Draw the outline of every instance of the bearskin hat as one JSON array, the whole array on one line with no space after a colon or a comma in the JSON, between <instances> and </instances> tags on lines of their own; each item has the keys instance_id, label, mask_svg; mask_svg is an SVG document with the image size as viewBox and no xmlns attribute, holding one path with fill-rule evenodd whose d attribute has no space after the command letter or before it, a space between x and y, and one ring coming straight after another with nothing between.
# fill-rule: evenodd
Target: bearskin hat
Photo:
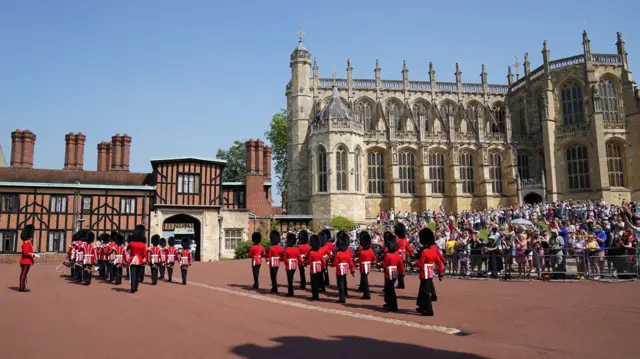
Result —
<instances>
[{"instance_id":1,"label":"bearskin hat","mask_svg":"<svg viewBox=\"0 0 640 359\"><path fill-rule=\"evenodd\" d=\"M339 250L343 252L347 250L349 247L349 241L350 243L349 237L346 232L342 231L339 231L337 235L337 246Z\"/></svg>"},{"instance_id":2,"label":"bearskin hat","mask_svg":"<svg viewBox=\"0 0 640 359\"><path fill-rule=\"evenodd\" d=\"M321 241L318 235L313 234L310 238L310 245L312 249L312 250L317 251L321 248Z\"/></svg>"},{"instance_id":3,"label":"bearskin hat","mask_svg":"<svg viewBox=\"0 0 640 359\"><path fill-rule=\"evenodd\" d=\"M35 231L35 227L31 224L27 224L23 229L20 236L23 241L25 241L33 238Z\"/></svg>"},{"instance_id":4,"label":"bearskin hat","mask_svg":"<svg viewBox=\"0 0 640 359\"><path fill-rule=\"evenodd\" d=\"M255 244L260 244L262 239L262 236L260 232L253 232L252 237L252 242Z\"/></svg>"},{"instance_id":5,"label":"bearskin hat","mask_svg":"<svg viewBox=\"0 0 640 359\"><path fill-rule=\"evenodd\" d=\"M396 251L397 249L397 239L395 235L390 232L386 231L383 236L386 249L387 248L388 252L392 253Z\"/></svg>"},{"instance_id":6,"label":"bearskin hat","mask_svg":"<svg viewBox=\"0 0 640 359\"><path fill-rule=\"evenodd\" d=\"M433 231L429 228L423 228L419 233L419 240L420 242L425 248L435 244L434 235Z\"/></svg>"},{"instance_id":7,"label":"bearskin hat","mask_svg":"<svg viewBox=\"0 0 640 359\"><path fill-rule=\"evenodd\" d=\"M286 237L286 241L287 247L294 247L296 244L296 237L294 233L287 233Z\"/></svg>"},{"instance_id":8,"label":"bearskin hat","mask_svg":"<svg viewBox=\"0 0 640 359\"><path fill-rule=\"evenodd\" d=\"M326 233L323 231L321 231L318 235L320 243L320 246L324 246L328 239Z\"/></svg>"},{"instance_id":9,"label":"bearskin hat","mask_svg":"<svg viewBox=\"0 0 640 359\"><path fill-rule=\"evenodd\" d=\"M277 245L279 244L281 239L280 234L277 230L273 230L272 232L271 230L270 237L271 245Z\"/></svg>"},{"instance_id":10,"label":"bearskin hat","mask_svg":"<svg viewBox=\"0 0 640 359\"><path fill-rule=\"evenodd\" d=\"M117 237L118 233L117 231L112 231L110 235L110 242L115 242L115 238Z\"/></svg>"},{"instance_id":11,"label":"bearskin hat","mask_svg":"<svg viewBox=\"0 0 640 359\"><path fill-rule=\"evenodd\" d=\"M160 241L159 242L161 247L164 247L162 248L166 247L167 242L165 238L160 238Z\"/></svg>"},{"instance_id":12,"label":"bearskin hat","mask_svg":"<svg viewBox=\"0 0 640 359\"><path fill-rule=\"evenodd\" d=\"M298 234L298 238L299 244L304 244L308 243L309 237L308 232L305 230L301 230Z\"/></svg>"},{"instance_id":13,"label":"bearskin hat","mask_svg":"<svg viewBox=\"0 0 640 359\"><path fill-rule=\"evenodd\" d=\"M124 245L124 236L120 234L116 234L114 240L116 244L120 246Z\"/></svg>"},{"instance_id":14,"label":"bearskin hat","mask_svg":"<svg viewBox=\"0 0 640 359\"><path fill-rule=\"evenodd\" d=\"M175 246L175 239L173 236L168 238L168 242L169 246L173 246L171 247Z\"/></svg>"},{"instance_id":15,"label":"bearskin hat","mask_svg":"<svg viewBox=\"0 0 640 359\"><path fill-rule=\"evenodd\" d=\"M151 237L151 244L155 246L159 245L160 240L160 236L156 234Z\"/></svg>"},{"instance_id":16,"label":"bearskin hat","mask_svg":"<svg viewBox=\"0 0 640 359\"><path fill-rule=\"evenodd\" d=\"M134 240L133 239L132 235L128 235L126 239L126 243L130 243Z\"/></svg>"},{"instance_id":17,"label":"bearskin hat","mask_svg":"<svg viewBox=\"0 0 640 359\"><path fill-rule=\"evenodd\" d=\"M331 235L331 231L328 229L324 229L320 232L323 233L324 233L326 237L326 241L329 242L334 242L334 240Z\"/></svg>"},{"instance_id":18,"label":"bearskin hat","mask_svg":"<svg viewBox=\"0 0 640 359\"><path fill-rule=\"evenodd\" d=\"M185 237L181 239L181 244L183 248L188 250L190 245L191 239L190 237Z\"/></svg>"},{"instance_id":19,"label":"bearskin hat","mask_svg":"<svg viewBox=\"0 0 640 359\"><path fill-rule=\"evenodd\" d=\"M404 224L402 223L396 223L394 228L394 232L397 237L400 238L406 238L406 228Z\"/></svg>"},{"instance_id":20,"label":"bearskin hat","mask_svg":"<svg viewBox=\"0 0 640 359\"><path fill-rule=\"evenodd\" d=\"M109 241L109 234L104 233L99 236L99 241L104 244L108 243Z\"/></svg>"},{"instance_id":21,"label":"bearskin hat","mask_svg":"<svg viewBox=\"0 0 640 359\"><path fill-rule=\"evenodd\" d=\"M361 233L360 231L360 241L359 239L360 244L364 250L371 248L371 238L370 234L366 231L362 231Z\"/></svg>"},{"instance_id":22,"label":"bearskin hat","mask_svg":"<svg viewBox=\"0 0 640 359\"><path fill-rule=\"evenodd\" d=\"M145 233L146 233L146 229L144 225L136 225L133 232L132 237L132 241L145 243L146 242L146 238Z\"/></svg>"},{"instance_id":23,"label":"bearskin hat","mask_svg":"<svg viewBox=\"0 0 640 359\"><path fill-rule=\"evenodd\" d=\"M85 242L89 244L92 244L95 240L95 234L91 231L86 231L85 238Z\"/></svg>"}]
</instances>

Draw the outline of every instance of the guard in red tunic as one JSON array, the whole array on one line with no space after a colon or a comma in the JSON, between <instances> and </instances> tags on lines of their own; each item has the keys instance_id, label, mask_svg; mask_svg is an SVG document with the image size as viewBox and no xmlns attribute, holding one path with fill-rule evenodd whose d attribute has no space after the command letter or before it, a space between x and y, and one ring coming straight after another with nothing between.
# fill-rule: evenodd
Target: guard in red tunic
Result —
<instances>
[{"instance_id":1,"label":"guard in red tunic","mask_svg":"<svg viewBox=\"0 0 640 359\"><path fill-rule=\"evenodd\" d=\"M114 231L108 236L109 238L107 254L108 253L107 263L108 281L110 282L114 282L115 280L115 270L113 262L114 262L114 249L116 245L115 241L116 235L117 237L117 232Z\"/></svg>"},{"instance_id":2,"label":"guard in red tunic","mask_svg":"<svg viewBox=\"0 0 640 359\"><path fill-rule=\"evenodd\" d=\"M165 238L160 238L160 264L158 265L159 273L159 278L160 280L164 279L165 275L166 262L167 258L167 250L166 245L167 243Z\"/></svg>"},{"instance_id":3,"label":"guard in red tunic","mask_svg":"<svg viewBox=\"0 0 640 359\"><path fill-rule=\"evenodd\" d=\"M111 261L111 265L113 269L113 277L115 285L120 285L122 281L123 272L123 268L126 264L126 251L124 245L124 237L120 234L114 233L111 238L114 244L110 255Z\"/></svg>"},{"instance_id":4,"label":"guard in red tunic","mask_svg":"<svg viewBox=\"0 0 640 359\"><path fill-rule=\"evenodd\" d=\"M305 290L307 281L306 278L305 267L304 263L308 254L311 250L311 246L308 243L309 236L307 230L301 230L298 234L298 248L300 252L301 256L301 262L299 263L300 283L300 289Z\"/></svg>"},{"instance_id":5,"label":"guard in red tunic","mask_svg":"<svg viewBox=\"0 0 640 359\"><path fill-rule=\"evenodd\" d=\"M270 232L270 237L271 245L268 251L267 259L269 263L271 283L272 283L271 293L278 293L277 275L281 259L282 259L283 249L279 244L280 242L280 233L275 230Z\"/></svg>"},{"instance_id":6,"label":"guard in red tunic","mask_svg":"<svg viewBox=\"0 0 640 359\"><path fill-rule=\"evenodd\" d=\"M98 245L95 249L96 250L97 258L98 269L99 279L103 280L107 280L107 267L108 257L110 250L108 246L108 241L109 235L104 233L99 236L99 240Z\"/></svg>"},{"instance_id":7,"label":"guard in red tunic","mask_svg":"<svg viewBox=\"0 0 640 359\"><path fill-rule=\"evenodd\" d=\"M32 242L35 230L34 226L28 223L21 232L22 248L21 247L22 252L21 257L19 262L21 269L19 280L19 292L26 292L30 291L26 288L27 280L27 276L31 266L34 264L34 258L38 255L34 254Z\"/></svg>"},{"instance_id":8,"label":"guard in red tunic","mask_svg":"<svg viewBox=\"0 0 640 359\"><path fill-rule=\"evenodd\" d=\"M190 238L183 238L181 241L182 249L179 250L178 254L178 258L180 265L182 276L182 284L185 285L187 284L187 274L189 266L191 266L192 262L192 256L190 251L189 246L191 242Z\"/></svg>"},{"instance_id":9,"label":"guard in red tunic","mask_svg":"<svg viewBox=\"0 0 640 359\"><path fill-rule=\"evenodd\" d=\"M295 273L299 266L302 262L300 250L296 246L296 236L292 233L288 233L286 238L286 242L287 248L284 250L283 255L284 262L287 278L288 287L288 291L287 296L292 298L294 295L293 282Z\"/></svg>"},{"instance_id":10,"label":"guard in red tunic","mask_svg":"<svg viewBox=\"0 0 640 359\"><path fill-rule=\"evenodd\" d=\"M385 232L383 237L387 251L383 260L383 267L385 275L384 301L385 301L384 307L391 311L398 311L397 299L394 286L399 276L404 274L404 264L401 256L396 252L398 247L396 238L391 232Z\"/></svg>"},{"instance_id":11,"label":"guard in red tunic","mask_svg":"<svg viewBox=\"0 0 640 359\"><path fill-rule=\"evenodd\" d=\"M318 235L321 247L320 250L323 254L325 263L328 265L331 263L331 257L332 253L330 251L329 247L324 245L328 242L329 236L328 238L325 231L321 231ZM326 292L326 288L330 285L329 280L328 271L326 267L324 267L322 273L322 277L323 279L320 288L320 292Z\"/></svg>"},{"instance_id":12,"label":"guard in red tunic","mask_svg":"<svg viewBox=\"0 0 640 359\"><path fill-rule=\"evenodd\" d=\"M147 253L146 240L145 234L147 229L142 225L137 225L134 229L131 240L126 249L129 254L130 261L129 264L129 270L131 286L131 293L137 292L140 278L141 277L140 273L144 270L144 259Z\"/></svg>"},{"instance_id":13,"label":"guard in red tunic","mask_svg":"<svg viewBox=\"0 0 640 359\"><path fill-rule=\"evenodd\" d=\"M371 299L369 285L368 280L368 276L373 266L376 262L376 256L371 247L371 238L369 233L365 231L360 233L360 242L361 248L358 255L358 260L360 268L360 287L363 294L362 299Z\"/></svg>"},{"instance_id":14,"label":"guard in red tunic","mask_svg":"<svg viewBox=\"0 0 640 359\"><path fill-rule=\"evenodd\" d=\"M325 257L325 251L321 247L321 242L318 235L311 235L310 242L311 250L306 258L306 263L309 267L310 279L311 283L312 295L311 301L319 300L319 292L323 283L323 270L326 266Z\"/></svg>"},{"instance_id":15,"label":"guard in red tunic","mask_svg":"<svg viewBox=\"0 0 640 359\"><path fill-rule=\"evenodd\" d=\"M77 252L76 246L76 242L78 237L78 233L73 233L72 236L71 242L68 248L67 249L67 258L65 262L65 266L68 266L70 269L70 274L71 278L75 279L76 275L75 274L76 269L75 266L76 250Z\"/></svg>"},{"instance_id":16,"label":"guard in red tunic","mask_svg":"<svg viewBox=\"0 0 640 359\"><path fill-rule=\"evenodd\" d=\"M254 232L252 235L252 240L253 244L249 250L248 256L251 260L252 271L254 283L253 285L253 289L259 289L259 275L260 269L263 259L265 256L265 250L261 243L262 236L260 232Z\"/></svg>"},{"instance_id":17,"label":"guard in red tunic","mask_svg":"<svg viewBox=\"0 0 640 359\"><path fill-rule=\"evenodd\" d=\"M332 262L335 249L331 235L331 231L327 229L323 229L320 233L320 239L325 250L326 255L325 259L328 265ZM328 272L328 268L325 268L324 274L324 283L323 292L326 291L326 287L330 287L330 276Z\"/></svg>"},{"instance_id":18,"label":"guard in red tunic","mask_svg":"<svg viewBox=\"0 0 640 359\"><path fill-rule=\"evenodd\" d=\"M72 267L72 273L73 277L76 281L81 282L83 277L83 255L82 248L85 243L83 238L84 238L86 234L86 230L82 230L75 234L75 240L73 244L72 256L73 258L71 265Z\"/></svg>"},{"instance_id":19,"label":"guard in red tunic","mask_svg":"<svg viewBox=\"0 0 640 359\"><path fill-rule=\"evenodd\" d=\"M433 316L432 301L432 297L435 296L433 281L436 268L438 271L438 276L440 281L442 280L444 271L444 265L437 250L432 247L435 243L433 232L428 228L424 228L419 233L420 242L425 249L421 252L419 261L420 279L420 287L417 302L417 311L424 316Z\"/></svg>"},{"instance_id":20,"label":"guard in red tunic","mask_svg":"<svg viewBox=\"0 0 640 359\"><path fill-rule=\"evenodd\" d=\"M175 237L169 237L168 242L168 246L166 250L166 264L168 280L170 282L172 282L172 277L174 265L178 258L178 251L175 247Z\"/></svg>"},{"instance_id":21,"label":"guard in red tunic","mask_svg":"<svg viewBox=\"0 0 640 359\"><path fill-rule=\"evenodd\" d=\"M148 250L147 255L147 263L150 268L152 281L152 285L156 285L158 280L158 275L159 267L161 262L160 255L161 257L161 252L159 244L160 240L160 236L156 234L152 236L151 241L151 245Z\"/></svg>"},{"instance_id":22,"label":"guard in red tunic","mask_svg":"<svg viewBox=\"0 0 640 359\"><path fill-rule=\"evenodd\" d=\"M396 223L394 230L395 234L397 237L397 242L398 248L397 252L401 257L405 265L408 259L409 258L413 257L413 252L406 237L406 226L402 223ZM405 289L404 274L400 274L398 278L398 282L397 289Z\"/></svg>"},{"instance_id":23,"label":"guard in red tunic","mask_svg":"<svg viewBox=\"0 0 640 359\"><path fill-rule=\"evenodd\" d=\"M335 254L332 265L336 268L336 278L339 294L339 298L338 303L346 303L347 291L347 287L346 278L349 271L353 277L355 274L355 268L351 253L348 252L349 246L349 238L346 232L340 231L337 235L337 247L339 251Z\"/></svg>"},{"instance_id":24,"label":"guard in red tunic","mask_svg":"<svg viewBox=\"0 0 640 359\"><path fill-rule=\"evenodd\" d=\"M84 236L85 242L81 249L82 255L83 270L82 274L84 283L87 285L91 284L93 270L93 266L96 265L96 259L98 255L98 250L94 247L93 243L95 239L95 234L90 231L86 231Z\"/></svg>"}]
</instances>

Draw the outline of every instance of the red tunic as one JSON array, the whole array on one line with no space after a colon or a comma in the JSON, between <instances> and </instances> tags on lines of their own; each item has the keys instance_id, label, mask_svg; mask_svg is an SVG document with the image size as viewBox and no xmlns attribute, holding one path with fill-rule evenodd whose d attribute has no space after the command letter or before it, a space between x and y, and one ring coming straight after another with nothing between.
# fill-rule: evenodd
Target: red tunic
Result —
<instances>
[{"instance_id":1,"label":"red tunic","mask_svg":"<svg viewBox=\"0 0 640 359\"><path fill-rule=\"evenodd\" d=\"M383 266L385 275L385 279L397 279L398 275L402 275L405 271L404 268L404 264L402 258L399 254L394 252L395 253L387 253L384 258L383 262Z\"/></svg>"},{"instance_id":2,"label":"red tunic","mask_svg":"<svg viewBox=\"0 0 640 359\"><path fill-rule=\"evenodd\" d=\"M98 252L98 251L92 244L86 243L85 243L81 249L80 251L82 252L83 256L83 264L86 265L95 265Z\"/></svg>"},{"instance_id":3,"label":"red tunic","mask_svg":"<svg viewBox=\"0 0 640 359\"><path fill-rule=\"evenodd\" d=\"M130 242L126 249L130 255L129 264L136 265L142 265L147 252L147 248L145 244L141 242Z\"/></svg>"},{"instance_id":4,"label":"red tunic","mask_svg":"<svg viewBox=\"0 0 640 359\"><path fill-rule=\"evenodd\" d=\"M436 265L438 269L438 273L444 273L444 266L437 249L430 247L430 248L422 251L420 257L419 261L420 275L420 279L430 279L434 277L433 269Z\"/></svg>"},{"instance_id":5,"label":"red tunic","mask_svg":"<svg viewBox=\"0 0 640 359\"><path fill-rule=\"evenodd\" d=\"M267 258L269 261L269 265L272 269L273 268L279 267L283 251L283 248L277 245L271 245L268 252Z\"/></svg>"},{"instance_id":6,"label":"red tunic","mask_svg":"<svg viewBox=\"0 0 640 359\"><path fill-rule=\"evenodd\" d=\"M298 246L299 251L300 249L301 256L301 260L302 260L300 264L302 266L304 261L305 261L308 254L311 250L311 246L307 244L302 244Z\"/></svg>"},{"instance_id":7,"label":"red tunic","mask_svg":"<svg viewBox=\"0 0 640 359\"><path fill-rule=\"evenodd\" d=\"M126 264L126 252L124 246L114 245L113 250L111 257L113 258L113 263L117 265L122 265Z\"/></svg>"},{"instance_id":8,"label":"red tunic","mask_svg":"<svg viewBox=\"0 0 640 359\"><path fill-rule=\"evenodd\" d=\"M168 264L173 264L177 259L178 252L176 248L172 246L170 246L166 248L166 260Z\"/></svg>"},{"instance_id":9,"label":"red tunic","mask_svg":"<svg viewBox=\"0 0 640 359\"><path fill-rule=\"evenodd\" d=\"M147 254L147 263L151 265L154 264L160 263L161 249L159 246L151 246L148 251Z\"/></svg>"},{"instance_id":10,"label":"red tunic","mask_svg":"<svg viewBox=\"0 0 640 359\"><path fill-rule=\"evenodd\" d=\"M109 248L108 244L100 244L100 248L99 246L96 250L97 254L99 260L107 260L110 252L110 248Z\"/></svg>"},{"instance_id":11,"label":"red tunic","mask_svg":"<svg viewBox=\"0 0 640 359\"><path fill-rule=\"evenodd\" d=\"M252 259L252 266L260 265L262 264L262 260L265 255L265 251L264 247L260 244L255 244L251 246L249 250L248 257Z\"/></svg>"},{"instance_id":12,"label":"red tunic","mask_svg":"<svg viewBox=\"0 0 640 359\"><path fill-rule=\"evenodd\" d=\"M178 260L180 261L180 265L191 265L192 263L191 251L188 249L181 249L178 253Z\"/></svg>"},{"instance_id":13,"label":"red tunic","mask_svg":"<svg viewBox=\"0 0 640 359\"><path fill-rule=\"evenodd\" d=\"M446 263L446 260L439 248L435 245L431 245L430 248L430 249L434 249L437 253L442 263ZM442 273L444 272L439 272Z\"/></svg>"},{"instance_id":14,"label":"red tunic","mask_svg":"<svg viewBox=\"0 0 640 359\"><path fill-rule=\"evenodd\" d=\"M285 270L296 270L302 262L300 250L296 247L288 247L284 250L284 254L283 256L285 264Z\"/></svg>"},{"instance_id":15,"label":"red tunic","mask_svg":"<svg viewBox=\"0 0 640 359\"><path fill-rule=\"evenodd\" d=\"M398 238L397 243L398 243L397 248L397 253L401 255L403 260L406 260L407 256L407 251L410 256L413 256L413 252L410 245L409 244L408 240L405 238Z\"/></svg>"},{"instance_id":16,"label":"red tunic","mask_svg":"<svg viewBox=\"0 0 640 359\"><path fill-rule=\"evenodd\" d=\"M322 249L318 251L310 251L307 257L307 264L310 268L310 274L316 274L322 272L322 269L326 268L325 253Z\"/></svg>"},{"instance_id":17,"label":"red tunic","mask_svg":"<svg viewBox=\"0 0 640 359\"><path fill-rule=\"evenodd\" d=\"M109 242L108 245L108 249L107 254L109 255L108 260L112 261L115 259L114 254L113 252L115 247L116 247L116 243L114 242Z\"/></svg>"},{"instance_id":18,"label":"red tunic","mask_svg":"<svg viewBox=\"0 0 640 359\"><path fill-rule=\"evenodd\" d=\"M346 251L339 251L335 256L332 265L336 267L336 275L346 275L350 272L355 272L355 267L353 262L352 255Z\"/></svg>"},{"instance_id":19,"label":"red tunic","mask_svg":"<svg viewBox=\"0 0 640 359\"><path fill-rule=\"evenodd\" d=\"M162 263L166 263L167 257L167 251L166 247L160 247L160 262Z\"/></svg>"},{"instance_id":20,"label":"red tunic","mask_svg":"<svg viewBox=\"0 0 640 359\"><path fill-rule=\"evenodd\" d=\"M21 257L19 263L22 265L34 265L33 249L31 240L27 240L22 243L22 252Z\"/></svg>"},{"instance_id":21,"label":"red tunic","mask_svg":"<svg viewBox=\"0 0 640 359\"><path fill-rule=\"evenodd\" d=\"M334 244L331 242L326 242L324 245L324 247L328 249L328 254L330 255L334 252L335 248Z\"/></svg>"},{"instance_id":22,"label":"red tunic","mask_svg":"<svg viewBox=\"0 0 640 359\"><path fill-rule=\"evenodd\" d=\"M373 250L369 248L370 249L364 250L361 249L359 254L360 272L364 274L368 274L370 272L371 268L376 261L377 259Z\"/></svg>"}]
</instances>

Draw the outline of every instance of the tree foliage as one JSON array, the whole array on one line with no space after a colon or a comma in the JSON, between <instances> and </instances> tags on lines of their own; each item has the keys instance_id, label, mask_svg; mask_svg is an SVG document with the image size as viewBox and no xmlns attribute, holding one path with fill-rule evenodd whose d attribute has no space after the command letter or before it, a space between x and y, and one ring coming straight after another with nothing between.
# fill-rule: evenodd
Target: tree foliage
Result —
<instances>
[{"instance_id":1,"label":"tree foliage","mask_svg":"<svg viewBox=\"0 0 640 359\"><path fill-rule=\"evenodd\" d=\"M287 174L287 112L285 109L281 109L278 113L274 114L269 125L269 130L264 134L271 144L273 157L275 164L275 173L278 180L277 187L278 193L281 195L286 192Z\"/></svg>"},{"instance_id":2,"label":"tree foliage","mask_svg":"<svg viewBox=\"0 0 640 359\"><path fill-rule=\"evenodd\" d=\"M245 143L237 139L232 146L227 151L220 149L217 152L216 157L227 161L227 165L222 174L223 181L228 182L244 182L246 173L246 154Z\"/></svg>"},{"instance_id":3,"label":"tree foliage","mask_svg":"<svg viewBox=\"0 0 640 359\"><path fill-rule=\"evenodd\" d=\"M248 258L248 253L250 248L253 244L252 240L248 240L241 243L236 247L235 252L235 259L244 259ZM261 231L261 243L267 252L271 244L269 238L267 234Z\"/></svg>"},{"instance_id":4,"label":"tree foliage","mask_svg":"<svg viewBox=\"0 0 640 359\"><path fill-rule=\"evenodd\" d=\"M330 226L337 230L349 231L353 230L356 226L355 222L348 218L341 216L335 216L337 217L333 217L332 221L330 222Z\"/></svg>"}]
</instances>

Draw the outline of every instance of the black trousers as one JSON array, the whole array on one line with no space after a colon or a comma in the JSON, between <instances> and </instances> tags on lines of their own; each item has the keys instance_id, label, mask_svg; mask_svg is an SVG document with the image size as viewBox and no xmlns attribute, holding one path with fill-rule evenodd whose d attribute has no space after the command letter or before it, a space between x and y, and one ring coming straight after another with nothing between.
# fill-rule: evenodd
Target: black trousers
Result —
<instances>
[{"instance_id":1,"label":"black trousers","mask_svg":"<svg viewBox=\"0 0 640 359\"><path fill-rule=\"evenodd\" d=\"M312 299L319 299L319 292L322 284L324 284L323 278L323 274L324 273L321 272L313 274L310 275L311 285L312 295Z\"/></svg>"},{"instance_id":2,"label":"black trousers","mask_svg":"<svg viewBox=\"0 0 640 359\"><path fill-rule=\"evenodd\" d=\"M21 272L19 282L19 290L22 291L26 291L27 276L30 269L31 265L20 264L21 270Z\"/></svg>"},{"instance_id":3,"label":"black trousers","mask_svg":"<svg viewBox=\"0 0 640 359\"><path fill-rule=\"evenodd\" d=\"M173 269L173 264L171 264L167 266L167 271L168 281L171 282L172 282Z\"/></svg>"},{"instance_id":4,"label":"black trousers","mask_svg":"<svg viewBox=\"0 0 640 359\"><path fill-rule=\"evenodd\" d=\"M404 275L402 274L401 273L398 277L398 283L397 288L399 289L403 289L405 288Z\"/></svg>"},{"instance_id":5,"label":"black trousers","mask_svg":"<svg viewBox=\"0 0 640 359\"><path fill-rule=\"evenodd\" d=\"M108 279L109 282L114 282L115 278L115 265L109 261L107 261L107 265Z\"/></svg>"},{"instance_id":6,"label":"black trousers","mask_svg":"<svg viewBox=\"0 0 640 359\"><path fill-rule=\"evenodd\" d=\"M188 284L187 283L187 275L188 267L187 265L183 265L182 267L181 265L182 283L184 285Z\"/></svg>"},{"instance_id":7,"label":"black trousers","mask_svg":"<svg viewBox=\"0 0 640 359\"><path fill-rule=\"evenodd\" d=\"M300 289L304 290L305 288L306 290L306 276L305 267L303 266L299 266L300 280Z\"/></svg>"},{"instance_id":8,"label":"black trousers","mask_svg":"<svg viewBox=\"0 0 640 359\"><path fill-rule=\"evenodd\" d=\"M252 266L252 271L254 282L254 286L253 284L254 289L258 289L259 287L259 274L261 265L254 265L256 266Z\"/></svg>"},{"instance_id":9,"label":"black trousers","mask_svg":"<svg viewBox=\"0 0 640 359\"><path fill-rule=\"evenodd\" d=\"M395 285L396 279L385 279L384 298L385 303L387 304L387 308L391 310L398 310L397 299L395 289Z\"/></svg>"},{"instance_id":10,"label":"black trousers","mask_svg":"<svg viewBox=\"0 0 640 359\"><path fill-rule=\"evenodd\" d=\"M329 276L328 269L324 269L323 272L324 279L324 283L325 287L331 286L330 285L330 281Z\"/></svg>"},{"instance_id":11,"label":"black trousers","mask_svg":"<svg viewBox=\"0 0 640 359\"><path fill-rule=\"evenodd\" d=\"M433 279L420 279L420 286L416 305L420 313L426 313L433 314L432 301L432 297L435 296L435 289Z\"/></svg>"},{"instance_id":12,"label":"black trousers","mask_svg":"<svg viewBox=\"0 0 640 359\"><path fill-rule=\"evenodd\" d=\"M83 271L84 267L81 263L77 262L78 263L74 264L75 272L75 277L76 281L81 282L83 279Z\"/></svg>"},{"instance_id":13,"label":"black trousers","mask_svg":"<svg viewBox=\"0 0 640 359\"><path fill-rule=\"evenodd\" d=\"M360 280L360 288L363 293L363 298L370 298L370 290L368 280L368 274L361 273Z\"/></svg>"},{"instance_id":14,"label":"black trousers","mask_svg":"<svg viewBox=\"0 0 640 359\"><path fill-rule=\"evenodd\" d=\"M83 280L86 285L88 285L91 283L92 277L92 271L93 273L92 265L84 265L83 268L82 274Z\"/></svg>"},{"instance_id":15,"label":"black trousers","mask_svg":"<svg viewBox=\"0 0 640 359\"><path fill-rule=\"evenodd\" d=\"M113 274L113 278L116 285L120 285L122 282L123 270L121 266L120 267L116 267L115 265L112 266Z\"/></svg>"},{"instance_id":16,"label":"black trousers","mask_svg":"<svg viewBox=\"0 0 640 359\"><path fill-rule=\"evenodd\" d=\"M105 279L106 277L106 261L104 260L99 260L98 262L98 266L99 278L101 279Z\"/></svg>"},{"instance_id":17,"label":"black trousers","mask_svg":"<svg viewBox=\"0 0 640 359\"><path fill-rule=\"evenodd\" d=\"M158 265L153 265L149 268L151 268L151 275L152 285L156 285L158 280Z\"/></svg>"},{"instance_id":18,"label":"black trousers","mask_svg":"<svg viewBox=\"0 0 640 359\"><path fill-rule=\"evenodd\" d=\"M129 269L131 288L131 293L133 293L137 292L140 278L140 272L145 269L144 268L143 266L139 265L131 265L130 264Z\"/></svg>"},{"instance_id":19,"label":"black trousers","mask_svg":"<svg viewBox=\"0 0 640 359\"><path fill-rule=\"evenodd\" d=\"M165 273L165 267L164 263L158 265L159 275L159 279L164 279Z\"/></svg>"},{"instance_id":20,"label":"black trousers","mask_svg":"<svg viewBox=\"0 0 640 359\"><path fill-rule=\"evenodd\" d=\"M344 303L345 301L346 303L346 295L347 297L346 288L347 287L346 280L346 275L337 275L336 278L338 288L339 296L339 301Z\"/></svg>"},{"instance_id":21,"label":"black trousers","mask_svg":"<svg viewBox=\"0 0 640 359\"><path fill-rule=\"evenodd\" d=\"M272 286L271 291L275 293L276 292L278 291L277 279L277 275L279 267L270 267L270 274L271 282Z\"/></svg>"},{"instance_id":22,"label":"black trousers","mask_svg":"<svg viewBox=\"0 0 640 359\"><path fill-rule=\"evenodd\" d=\"M139 281L140 283L144 282L145 272L146 268L146 264L145 266L144 264L140 266L140 270L138 274L139 276Z\"/></svg>"},{"instance_id":23,"label":"black trousers","mask_svg":"<svg viewBox=\"0 0 640 359\"><path fill-rule=\"evenodd\" d=\"M126 276L127 280L131 281L129 280L131 280L130 273L130 269L127 265L126 270Z\"/></svg>"},{"instance_id":24,"label":"black trousers","mask_svg":"<svg viewBox=\"0 0 640 359\"><path fill-rule=\"evenodd\" d=\"M294 296L294 290L293 286L294 276L296 271L295 269L293 270L288 270L286 271L288 287L288 296Z\"/></svg>"}]
</instances>

